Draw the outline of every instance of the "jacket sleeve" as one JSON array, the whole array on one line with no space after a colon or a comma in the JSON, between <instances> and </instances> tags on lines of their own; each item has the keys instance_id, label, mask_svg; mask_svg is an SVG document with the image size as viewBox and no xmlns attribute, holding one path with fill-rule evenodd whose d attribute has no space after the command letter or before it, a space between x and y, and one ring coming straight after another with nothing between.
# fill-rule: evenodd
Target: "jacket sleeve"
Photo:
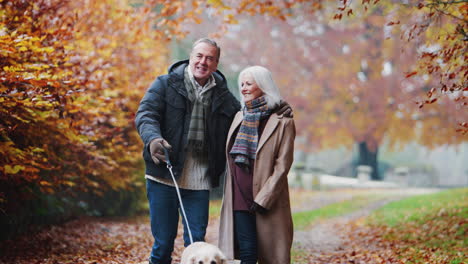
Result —
<instances>
[{"instance_id":1,"label":"jacket sleeve","mask_svg":"<svg viewBox=\"0 0 468 264\"><path fill-rule=\"evenodd\" d=\"M162 77L158 77L152 84L147 91L144 96L140 103L138 110L136 114L135 122L137 130L144 144L147 150L151 141L157 138L162 138L161 129L161 123L164 116L165 106L165 92L167 84Z\"/></svg>"},{"instance_id":2,"label":"jacket sleeve","mask_svg":"<svg viewBox=\"0 0 468 264\"><path fill-rule=\"evenodd\" d=\"M294 141L296 133L294 121L289 117L285 124L283 135L280 142L278 142L279 146L278 152L274 163L274 167L272 175L268 179L257 194L254 200L257 204L269 210L282 192L283 188L288 188L287 181L287 176L293 162L294 150Z\"/></svg>"}]
</instances>

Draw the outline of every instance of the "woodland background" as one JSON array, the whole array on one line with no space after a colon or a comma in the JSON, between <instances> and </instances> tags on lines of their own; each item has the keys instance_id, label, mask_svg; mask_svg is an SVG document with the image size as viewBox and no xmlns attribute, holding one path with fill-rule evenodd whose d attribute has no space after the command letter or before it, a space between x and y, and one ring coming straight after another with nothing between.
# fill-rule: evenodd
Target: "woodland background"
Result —
<instances>
[{"instance_id":1,"label":"woodland background","mask_svg":"<svg viewBox=\"0 0 468 264\"><path fill-rule=\"evenodd\" d=\"M144 196L143 162L141 156L141 143L133 123L135 111L146 89L156 76L166 73L169 65L176 60L187 58L193 40L207 35L216 39L222 47L220 69L228 76L231 91L237 95L236 80L239 71L248 65L261 64L271 69L285 99L292 105L298 132L296 167L315 167L304 156L329 150L344 149L354 153L347 176L354 177L353 168L358 165L368 165L374 168L371 179L384 180L385 165L379 164L379 151L384 147L395 152L417 145L430 149L453 145L464 158L468 136L467 85L468 2L464 0L402 0L374 1L321 0L313 1L295 0L273 1L219 0L204 1L124 0L81 1L45 0L0 0L0 212L1 238L8 238L29 229L31 225L61 222L82 215L98 216L132 214L138 211ZM453 184L467 185L467 168ZM409 164L413 156L402 157ZM337 174L341 164L334 164Z\"/></svg>"}]
</instances>

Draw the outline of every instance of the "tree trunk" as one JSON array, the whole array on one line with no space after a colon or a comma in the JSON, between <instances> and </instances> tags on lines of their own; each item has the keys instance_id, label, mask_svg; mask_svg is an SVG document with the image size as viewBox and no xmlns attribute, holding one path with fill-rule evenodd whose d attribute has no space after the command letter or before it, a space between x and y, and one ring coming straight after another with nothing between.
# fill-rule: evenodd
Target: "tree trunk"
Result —
<instances>
[{"instance_id":1,"label":"tree trunk","mask_svg":"<svg viewBox=\"0 0 468 264\"><path fill-rule=\"evenodd\" d=\"M379 174L378 167L378 163L377 159L378 153L378 147L377 147L375 152L371 152L368 147L366 142L360 142L359 145L359 156L358 165L364 165L369 166L372 168L371 179L374 180L379 180L381 179Z\"/></svg>"}]
</instances>

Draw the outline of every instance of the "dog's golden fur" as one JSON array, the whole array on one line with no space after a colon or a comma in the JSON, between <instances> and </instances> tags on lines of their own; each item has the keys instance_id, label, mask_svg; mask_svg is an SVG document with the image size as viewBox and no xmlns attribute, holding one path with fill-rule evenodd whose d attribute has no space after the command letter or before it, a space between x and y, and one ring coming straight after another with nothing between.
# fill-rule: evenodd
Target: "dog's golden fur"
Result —
<instances>
[{"instance_id":1,"label":"dog's golden fur","mask_svg":"<svg viewBox=\"0 0 468 264\"><path fill-rule=\"evenodd\" d=\"M203 242L195 242L186 248L183 253L181 260L181 264L227 264L226 258L219 248L211 244Z\"/></svg>"}]
</instances>

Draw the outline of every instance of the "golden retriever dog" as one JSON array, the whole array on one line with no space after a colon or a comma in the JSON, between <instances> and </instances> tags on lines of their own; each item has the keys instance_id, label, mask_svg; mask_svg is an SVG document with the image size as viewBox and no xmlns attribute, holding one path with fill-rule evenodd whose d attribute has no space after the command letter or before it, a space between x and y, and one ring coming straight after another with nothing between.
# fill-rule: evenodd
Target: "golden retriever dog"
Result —
<instances>
[{"instance_id":1,"label":"golden retriever dog","mask_svg":"<svg viewBox=\"0 0 468 264\"><path fill-rule=\"evenodd\" d=\"M226 258L219 248L211 244L204 242L195 242L188 246L184 251L181 258L181 264L226 264Z\"/></svg>"}]
</instances>

